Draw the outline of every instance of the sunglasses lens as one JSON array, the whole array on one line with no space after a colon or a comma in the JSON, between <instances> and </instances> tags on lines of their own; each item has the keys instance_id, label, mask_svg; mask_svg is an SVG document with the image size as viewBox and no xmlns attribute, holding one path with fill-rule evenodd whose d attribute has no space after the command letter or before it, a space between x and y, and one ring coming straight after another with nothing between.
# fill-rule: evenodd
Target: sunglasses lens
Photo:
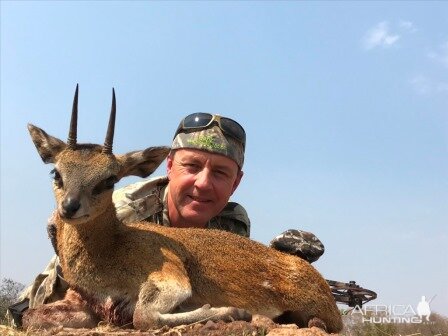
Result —
<instances>
[{"instance_id":1,"label":"sunglasses lens","mask_svg":"<svg viewBox=\"0 0 448 336\"><path fill-rule=\"evenodd\" d=\"M207 113L200 112L198 113L191 114L184 118L175 134L176 135L183 130L196 129L207 128L211 123L214 118L214 115ZM216 121L224 132L241 142L245 145L246 139L246 135L244 130L242 126L235 121L228 118L222 117Z\"/></svg>"},{"instance_id":2,"label":"sunglasses lens","mask_svg":"<svg viewBox=\"0 0 448 336\"><path fill-rule=\"evenodd\" d=\"M184 119L183 124L184 129L195 128L199 128L207 126L209 124L213 117L213 115L206 113L196 113L189 115Z\"/></svg>"},{"instance_id":3,"label":"sunglasses lens","mask_svg":"<svg viewBox=\"0 0 448 336\"><path fill-rule=\"evenodd\" d=\"M221 118L221 126L224 131L238 140L245 144L246 140L246 135L244 130L242 126L235 121L231 119L227 118Z\"/></svg>"}]
</instances>

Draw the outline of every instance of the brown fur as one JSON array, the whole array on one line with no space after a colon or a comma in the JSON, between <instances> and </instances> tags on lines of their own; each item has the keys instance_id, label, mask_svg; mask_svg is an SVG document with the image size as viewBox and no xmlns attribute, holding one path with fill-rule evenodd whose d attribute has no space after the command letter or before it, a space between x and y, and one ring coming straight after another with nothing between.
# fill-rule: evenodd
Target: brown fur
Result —
<instances>
[{"instance_id":1,"label":"brown fur","mask_svg":"<svg viewBox=\"0 0 448 336\"><path fill-rule=\"evenodd\" d=\"M54 187L58 209L55 221L57 228L57 245L64 276L72 288L78 291L93 312L93 316L120 325L133 323L136 328L145 329L168 325L172 326L207 319L213 320L226 318L247 319L249 314L262 314L272 318L279 318L283 315L287 315L300 326L307 326L309 321L323 321L329 332L336 332L342 329L341 318L329 287L320 274L308 263L297 257L285 254L243 237L217 230L171 228L143 223L124 225L117 219L110 189L95 195L93 190L111 175L121 177L129 175L148 176L162 161L168 152L167 148L154 148L119 156L103 154L95 147L71 150L61 145L61 141L50 136L35 126L29 125L30 133L39 152L46 162L53 162L62 177L63 185L55 183ZM82 206L71 219L64 215L64 200L77 198Z\"/></svg>"}]
</instances>

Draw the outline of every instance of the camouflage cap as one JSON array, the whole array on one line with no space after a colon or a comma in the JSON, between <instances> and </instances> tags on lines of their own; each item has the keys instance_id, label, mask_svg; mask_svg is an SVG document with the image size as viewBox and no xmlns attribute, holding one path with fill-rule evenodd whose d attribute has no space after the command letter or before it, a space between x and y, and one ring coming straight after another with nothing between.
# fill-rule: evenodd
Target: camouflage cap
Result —
<instances>
[{"instance_id":1,"label":"camouflage cap","mask_svg":"<svg viewBox=\"0 0 448 336\"><path fill-rule=\"evenodd\" d=\"M244 161L244 148L242 143L230 136L226 136L222 131L219 126L214 126L209 128L192 131L183 131L176 135L174 139L171 147L173 150L183 148L197 149L223 155L228 157L236 162L240 169L242 168Z\"/></svg>"},{"instance_id":2,"label":"camouflage cap","mask_svg":"<svg viewBox=\"0 0 448 336\"><path fill-rule=\"evenodd\" d=\"M291 229L284 232L278 236L273 239L270 243L270 247L286 253L298 256L301 258L306 260L311 263L319 259L322 254L324 253L325 249L322 243L313 233L300 230Z\"/></svg>"}]
</instances>

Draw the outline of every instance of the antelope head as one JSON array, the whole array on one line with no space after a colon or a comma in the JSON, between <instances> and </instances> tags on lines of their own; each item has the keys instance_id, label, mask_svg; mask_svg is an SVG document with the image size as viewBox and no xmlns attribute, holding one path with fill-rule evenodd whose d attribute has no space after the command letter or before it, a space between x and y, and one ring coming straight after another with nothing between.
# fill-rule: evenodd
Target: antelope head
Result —
<instances>
[{"instance_id":1,"label":"antelope head","mask_svg":"<svg viewBox=\"0 0 448 336\"><path fill-rule=\"evenodd\" d=\"M146 177L156 169L166 157L169 152L169 147L150 147L144 150L131 152L121 155L113 155L112 150L116 110L115 93L113 89L112 104L108 127L104 145L90 144L77 144L78 91L78 85L77 85L74 98L69 133L67 143L48 134L43 130L29 123L28 129L39 154L44 162L55 164L52 172L54 176L53 187L57 204L57 211L60 217L69 223L78 224L88 222L106 211L112 202L112 194L114 186L121 178L131 175Z\"/></svg>"}]
</instances>

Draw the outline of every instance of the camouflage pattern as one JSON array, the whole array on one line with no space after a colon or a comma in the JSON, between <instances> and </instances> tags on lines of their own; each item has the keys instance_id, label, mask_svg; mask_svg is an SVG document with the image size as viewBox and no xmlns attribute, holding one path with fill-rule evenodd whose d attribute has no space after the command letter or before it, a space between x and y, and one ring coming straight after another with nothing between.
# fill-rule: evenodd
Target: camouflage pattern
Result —
<instances>
[{"instance_id":1,"label":"camouflage pattern","mask_svg":"<svg viewBox=\"0 0 448 336\"><path fill-rule=\"evenodd\" d=\"M235 161L241 169L243 167L244 159L244 147L242 143L231 137L224 134L218 125L210 128L204 129L198 131L182 132L176 135L172 144L172 149L186 148L197 149L226 156Z\"/></svg>"},{"instance_id":2,"label":"camouflage pattern","mask_svg":"<svg viewBox=\"0 0 448 336\"><path fill-rule=\"evenodd\" d=\"M245 209L240 204L233 202L228 202L224 209L223 209L219 215L215 217L210 220L207 226L209 228L222 230L232 232L242 236L250 237L250 221L247 213Z\"/></svg>"},{"instance_id":3,"label":"camouflage pattern","mask_svg":"<svg viewBox=\"0 0 448 336\"><path fill-rule=\"evenodd\" d=\"M125 223L145 220L153 223L162 224L164 223L163 216L163 211L165 207L164 196L165 198L165 190L168 183L168 179L165 175L164 177L156 177L140 182L135 183L114 191L112 198L116 208L118 218ZM167 226L168 226L169 221L168 219Z\"/></svg>"},{"instance_id":4,"label":"camouflage pattern","mask_svg":"<svg viewBox=\"0 0 448 336\"><path fill-rule=\"evenodd\" d=\"M20 327L22 318L21 314L28 308L35 308L43 304L54 302L63 299L69 287L63 277L58 255L54 255L43 272L37 275L36 279L19 295L18 302L9 307L6 314L7 319L13 327ZM16 309L22 307L18 310Z\"/></svg>"},{"instance_id":5,"label":"camouflage pattern","mask_svg":"<svg viewBox=\"0 0 448 336\"><path fill-rule=\"evenodd\" d=\"M29 301L29 308L34 308L45 303L57 301L63 298L68 287L68 285L62 277L62 271L59 263L59 259L55 254L52 258L44 271L35 278L34 282L23 291L18 299L20 301L28 297Z\"/></svg>"},{"instance_id":6,"label":"camouflage pattern","mask_svg":"<svg viewBox=\"0 0 448 336\"><path fill-rule=\"evenodd\" d=\"M288 230L273 239L270 243L270 247L289 254L295 255L311 263L319 259L325 250L324 246L320 240L312 233L300 230Z\"/></svg>"}]
</instances>

